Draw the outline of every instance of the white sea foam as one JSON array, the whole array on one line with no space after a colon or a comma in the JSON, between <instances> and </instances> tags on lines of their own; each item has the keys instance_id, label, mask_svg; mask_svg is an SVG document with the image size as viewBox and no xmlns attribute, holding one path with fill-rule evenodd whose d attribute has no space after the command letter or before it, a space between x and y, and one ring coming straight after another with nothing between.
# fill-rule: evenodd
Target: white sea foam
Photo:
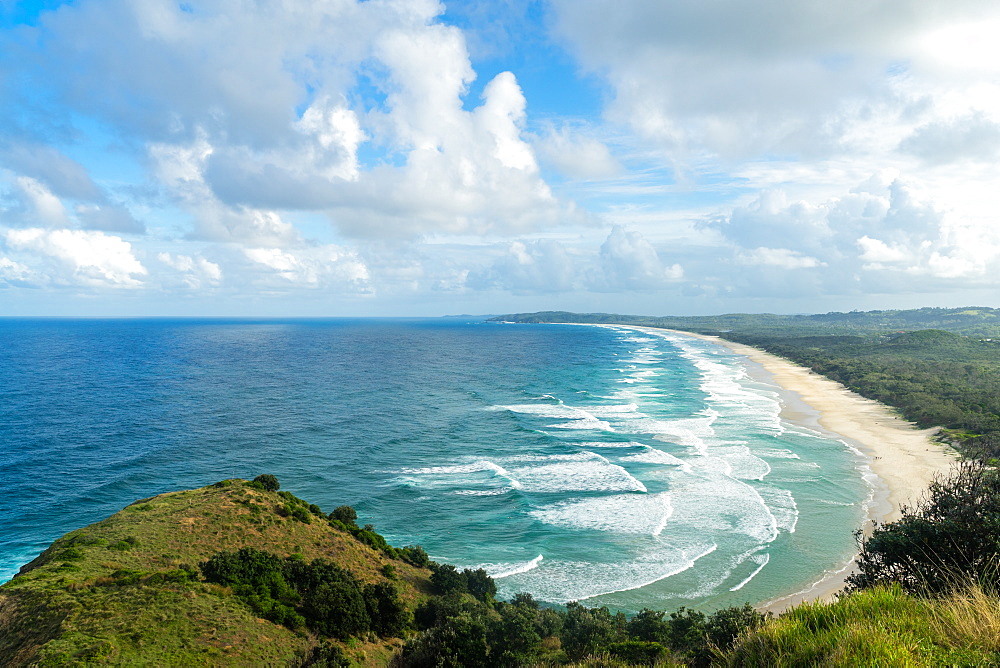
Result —
<instances>
[{"instance_id":1,"label":"white sea foam","mask_svg":"<svg viewBox=\"0 0 1000 668\"><path fill-rule=\"evenodd\" d=\"M669 466L678 466L686 469L690 469L688 463L681 459L673 455L658 449L643 445L644 450L642 452L623 456L620 461L624 462L633 463L659 464Z\"/></svg>"},{"instance_id":2,"label":"white sea foam","mask_svg":"<svg viewBox=\"0 0 1000 668\"><path fill-rule=\"evenodd\" d=\"M547 524L570 529L592 530L628 534L661 535L672 513L669 493L654 494L625 494L563 501L530 511L529 515Z\"/></svg>"},{"instance_id":3,"label":"white sea foam","mask_svg":"<svg viewBox=\"0 0 1000 668\"><path fill-rule=\"evenodd\" d=\"M452 493L459 495L474 496L497 496L505 494L516 489L512 485L498 488L483 490L457 490Z\"/></svg>"},{"instance_id":4,"label":"white sea foam","mask_svg":"<svg viewBox=\"0 0 1000 668\"><path fill-rule=\"evenodd\" d=\"M458 484L472 482L476 480L475 474L487 473L492 477L499 477L505 479L512 488L520 488L521 484L507 469L489 460L478 460L462 464L403 469L399 472L408 475L407 481L413 481L412 476L421 476L424 483L429 478L437 478L445 484Z\"/></svg>"},{"instance_id":5,"label":"white sea foam","mask_svg":"<svg viewBox=\"0 0 1000 668\"><path fill-rule=\"evenodd\" d=\"M485 570L493 579L501 579L525 573L538 567L545 558L540 554L530 561L513 563L490 563L476 564L469 567L474 570L481 568Z\"/></svg>"},{"instance_id":6,"label":"white sea foam","mask_svg":"<svg viewBox=\"0 0 1000 668\"><path fill-rule=\"evenodd\" d=\"M616 431L609 422L598 419L592 416L591 417L575 420L570 422L547 425L547 428L554 428L570 430L603 431L612 432Z\"/></svg>"},{"instance_id":7,"label":"white sea foam","mask_svg":"<svg viewBox=\"0 0 1000 668\"><path fill-rule=\"evenodd\" d=\"M771 471L771 467L763 460L756 456L744 445L730 445L711 448L709 452L711 456L722 458L730 465L729 475L745 480L763 480Z\"/></svg>"},{"instance_id":8,"label":"white sea foam","mask_svg":"<svg viewBox=\"0 0 1000 668\"><path fill-rule=\"evenodd\" d=\"M760 555L754 555L751 559L753 562L758 564L758 566L751 574L738 584L730 589L730 591L737 591L743 588L747 584L769 563L770 557L770 553L764 553Z\"/></svg>"},{"instance_id":9,"label":"white sea foam","mask_svg":"<svg viewBox=\"0 0 1000 668\"><path fill-rule=\"evenodd\" d=\"M705 440L715 435L712 425L718 417L718 413L712 412L701 417L674 419L637 418L619 426L619 430L628 433L638 433L653 434L655 438L704 451L707 446Z\"/></svg>"},{"instance_id":10,"label":"white sea foam","mask_svg":"<svg viewBox=\"0 0 1000 668\"><path fill-rule=\"evenodd\" d=\"M727 535L742 534L760 545L773 541L778 535L777 520L759 493L750 485L720 472L695 468L695 474L686 474L676 469L665 470L670 483L674 513L671 524L695 529L709 535ZM711 458L698 458L691 463L693 467L710 463Z\"/></svg>"},{"instance_id":11,"label":"white sea foam","mask_svg":"<svg viewBox=\"0 0 1000 668\"><path fill-rule=\"evenodd\" d=\"M562 604L607 594L632 590L649 585L692 568L699 559L713 552L718 547L713 543L700 542L681 548L663 546L635 558L620 562L608 563L547 559L537 568L525 573L512 576L503 580L502 586L505 592L530 591L543 600Z\"/></svg>"},{"instance_id":12,"label":"white sea foam","mask_svg":"<svg viewBox=\"0 0 1000 668\"><path fill-rule=\"evenodd\" d=\"M624 468L593 452L584 451L578 454L563 455L511 457L503 460L512 475L516 477L520 484L520 488L527 492L578 492L582 491L595 492L647 492L645 485L633 476Z\"/></svg>"},{"instance_id":13,"label":"white sea foam","mask_svg":"<svg viewBox=\"0 0 1000 668\"><path fill-rule=\"evenodd\" d=\"M613 448L617 449L624 448L647 448L648 446L634 441L624 442L598 442L588 441L586 442L582 442L572 443L572 445L583 448Z\"/></svg>"},{"instance_id":14,"label":"white sea foam","mask_svg":"<svg viewBox=\"0 0 1000 668\"><path fill-rule=\"evenodd\" d=\"M757 487L757 491L768 506L775 519L778 528L794 534L799 514L797 504L791 492L788 490L769 485L762 485Z\"/></svg>"}]
</instances>

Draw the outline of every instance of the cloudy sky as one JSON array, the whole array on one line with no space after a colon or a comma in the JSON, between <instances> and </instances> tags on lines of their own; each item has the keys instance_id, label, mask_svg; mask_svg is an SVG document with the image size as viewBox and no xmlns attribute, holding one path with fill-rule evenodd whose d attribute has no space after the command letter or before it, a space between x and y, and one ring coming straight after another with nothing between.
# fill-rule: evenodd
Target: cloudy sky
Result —
<instances>
[{"instance_id":1,"label":"cloudy sky","mask_svg":"<svg viewBox=\"0 0 1000 668\"><path fill-rule=\"evenodd\" d=\"M472 0L442 3L430 0L0 0L0 315L431 315L556 309L664 314L783 312L1000 304L1000 5L993 0Z\"/></svg>"}]
</instances>

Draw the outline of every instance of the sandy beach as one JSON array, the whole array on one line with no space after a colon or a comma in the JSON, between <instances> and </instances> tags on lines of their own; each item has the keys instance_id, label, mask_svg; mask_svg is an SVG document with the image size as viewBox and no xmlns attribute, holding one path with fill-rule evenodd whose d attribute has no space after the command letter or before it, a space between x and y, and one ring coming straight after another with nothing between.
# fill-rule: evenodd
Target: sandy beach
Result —
<instances>
[{"instance_id":1,"label":"sandy beach","mask_svg":"<svg viewBox=\"0 0 1000 668\"><path fill-rule=\"evenodd\" d=\"M897 519L900 515L900 507L915 504L936 475L947 471L958 458L954 449L932 441L936 428L921 429L897 416L889 407L851 392L840 384L784 359L755 348L716 337L671 330L676 333L714 342L750 359L751 367L747 372L782 387L782 418L808 426L813 420L825 431L833 433L859 450L867 457L871 471L877 476L875 497L869 511L869 519L881 522ZM760 607L777 612L804 601L829 599L842 588L845 578L851 571L852 564L847 564L842 571L828 575L805 590L767 602Z\"/></svg>"}]
</instances>

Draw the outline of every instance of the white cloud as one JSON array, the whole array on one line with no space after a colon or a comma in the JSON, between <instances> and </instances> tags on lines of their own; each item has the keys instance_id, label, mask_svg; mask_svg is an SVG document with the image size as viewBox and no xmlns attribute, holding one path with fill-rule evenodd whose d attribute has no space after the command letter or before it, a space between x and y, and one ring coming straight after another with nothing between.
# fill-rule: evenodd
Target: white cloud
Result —
<instances>
[{"instance_id":1,"label":"white cloud","mask_svg":"<svg viewBox=\"0 0 1000 668\"><path fill-rule=\"evenodd\" d=\"M826 263L822 262L816 258L804 255L796 251L782 248L770 248L760 247L747 252L740 253L740 259L746 264L771 266L786 269L799 269L826 266Z\"/></svg>"},{"instance_id":2,"label":"white cloud","mask_svg":"<svg viewBox=\"0 0 1000 668\"><path fill-rule=\"evenodd\" d=\"M157 260L163 264L177 271L180 276L181 283L186 287L192 289L199 289L205 287L212 287L218 285L222 279L222 270L219 264L210 261L201 256L195 257L188 255L162 252L157 254Z\"/></svg>"},{"instance_id":3,"label":"white cloud","mask_svg":"<svg viewBox=\"0 0 1000 668\"><path fill-rule=\"evenodd\" d=\"M42 278L36 275L30 268L23 264L14 261L7 257L0 256L0 285L5 284L10 286L25 287L40 287L46 282Z\"/></svg>"},{"instance_id":4,"label":"white cloud","mask_svg":"<svg viewBox=\"0 0 1000 668\"><path fill-rule=\"evenodd\" d=\"M133 254L131 245L119 237L107 235L101 232L63 229L59 230L48 230L40 228L10 230L6 231L6 243L12 249L32 252L57 261L66 271L62 272L60 278L66 281L97 287L136 287L142 284L140 278L148 273L146 269Z\"/></svg>"},{"instance_id":5,"label":"white cloud","mask_svg":"<svg viewBox=\"0 0 1000 668\"><path fill-rule=\"evenodd\" d=\"M1000 19L1000 7L978 0L914 3L907 0L855 1L825 4L783 0L704 2L697 0L631 0L612 4L605 0L554 0L557 31L589 71L606 78L615 93L606 113L673 156L692 164L707 150L733 159L782 154L808 157L850 154L857 158L894 145L914 128L947 114L959 115L953 103L968 112L973 100L990 101L995 112L1000 96L981 93L984 77L995 85L1000 69L994 29Z\"/></svg>"},{"instance_id":6,"label":"white cloud","mask_svg":"<svg viewBox=\"0 0 1000 668\"><path fill-rule=\"evenodd\" d=\"M462 31L436 20L445 7L433 1L389 0L262 5L231 0L205 0L189 7L161 0L84 1L45 14L41 25L46 47L21 59L38 63L36 75L76 112L99 119L131 141L147 147L151 170L179 205L193 216L197 238L233 241L250 246L286 246L300 242L297 232L281 223L290 211L326 211L338 231L351 236L392 239L439 233L515 233L559 224L569 210L557 202L539 173L532 147L525 141L526 101L513 73L503 71L485 86L481 105L467 110L465 98L475 77ZM125 231L121 220L100 229ZM367 145L367 162L358 156ZM61 65L73 61L72 74Z\"/></svg>"},{"instance_id":7,"label":"white cloud","mask_svg":"<svg viewBox=\"0 0 1000 668\"><path fill-rule=\"evenodd\" d=\"M582 279L584 259L572 257L561 242L549 239L528 242L516 241L507 246L504 253L487 269L470 272L466 284L475 289L503 289L519 294L567 292L578 287Z\"/></svg>"},{"instance_id":8,"label":"white cloud","mask_svg":"<svg viewBox=\"0 0 1000 668\"><path fill-rule=\"evenodd\" d=\"M360 293L368 292L370 275L365 263L355 253L333 245L296 249L292 252L274 248L247 248L242 252L262 271L259 275L267 284L278 287L330 288Z\"/></svg>"},{"instance_id":9,"label":"white cloud","mask_svg":"<svg viewBox=\"0 0 1000 668\"><path fill-rule=\"evenodd\" d=\"M615 226L601 247L600 258L604 280L608 288L617 290L628 289L646 290L661 288L668 282L680 280L684 276L683 268L676 263L668 267L664 265L655 249L640 233L626 230L623 226Z\"/></svg>"},{"instance_id":10,"label":"white cloud","mask_svg":"<svg viewBox=\"0 0 1000 668\"><path fill-rule=\"evenodd\" d=\"M145 227L142 223L136 220L127 209L106 204L101 205L95 204L80 204L75 207L76 217L84 228L111 232L132 233L145 233Z\"/></svg>"},{"instance_id":11,"label":"white cloud","mask_svg":"<svg viewBox=\"0 0 1000 668\"><path fill-rule=\"evenodd\" d=\"M41 182L31 177L21 176L16 178L15 185L21 210L20 219L29 225L42 225L48 227L64 227L68 225L69 219L67 212L61 200L57 197Z\"/></svg>"},{"instance_id":12,"label":"white cloud","mask_svg":"<svg viewBox=\"0 0 1000 668\"><path fill-rule=\"evenodd\" d=\"M575 132L567 127L558 130L551 128L548 133L538 140L535 145L541 158L547 163L571 178L589 180L610 178L620 175L624 169L618 160L614 157L606 144L594 138Z\"/></svg>"}]
</instances>

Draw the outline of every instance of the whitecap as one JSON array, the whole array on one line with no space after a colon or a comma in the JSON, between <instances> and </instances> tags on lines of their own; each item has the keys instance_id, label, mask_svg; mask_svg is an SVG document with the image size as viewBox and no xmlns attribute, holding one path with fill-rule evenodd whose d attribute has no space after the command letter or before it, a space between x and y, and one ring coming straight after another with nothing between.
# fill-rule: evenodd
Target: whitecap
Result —
<instances>
[{"instance_id":1,"label":"whitecap","mask_svg":"<svg viewBox=\"0 0 1000 668\"><path fill-rule=\"evenodd\" d=\"M769 562L770 557L769 553L764 553L760 555L755 555L749 559L759 565L751 574L738 584L731 588L730 591L737 591L741 589L760 573Z\"/></svg>"},{"instance_id":2,"label":"whitecap","mask_svg":"<svg viewBox=\"0 0 1000 668\"><path fill-rule=\"evenodd\" d=\"M505 563L507 562L477 564L467 567L473 570L482 569L486 571L494 580L501 579L521 574L526 573L538 567L545 558L540 554L531 560L525 562Z\"/></svg>"},{"instance_id":3,"label":"whitecap","mask_svg":"<svg viewBox=\"0 0 1000 668\"><path fill-rule=\"evenodd\" d=\"M529 515L546 524L568 529L601 531L625 534L639 534L657 536L662 533L673 511L668 492L653 494L627 494L563 501L530 511Z\"/></svg>"},{"instance_id":4,"label":"whitecap","mask_svg":"<svg viewBox=\"0 0 1000 668\"><path fill-rule=\"evenodd\" d=\"M525 456L507 458L503 460L512 475L516 477L520 484L520 489L526 492L569 492L592 491L619 492L646 492L646 486L621 466L611 463L608 459L590 451L584 451L578 454L567 455Z\"/></svg>"},{"instance_id":5,"label":"whitecap","mask_svg":"<svg viewBox=\"0 0 1000 668\"><path fill-rule=\"evenodd\" d=\"M561 604L641 588L691 569L698 560L716 550L717 546L713 543L698 542L682 548L659 545L657 549L623 562L605 563L565 560L546 560L536 569L504 579L502 585L505 592L530 591L539 599Z\"/></svg>"}]
</instances>

